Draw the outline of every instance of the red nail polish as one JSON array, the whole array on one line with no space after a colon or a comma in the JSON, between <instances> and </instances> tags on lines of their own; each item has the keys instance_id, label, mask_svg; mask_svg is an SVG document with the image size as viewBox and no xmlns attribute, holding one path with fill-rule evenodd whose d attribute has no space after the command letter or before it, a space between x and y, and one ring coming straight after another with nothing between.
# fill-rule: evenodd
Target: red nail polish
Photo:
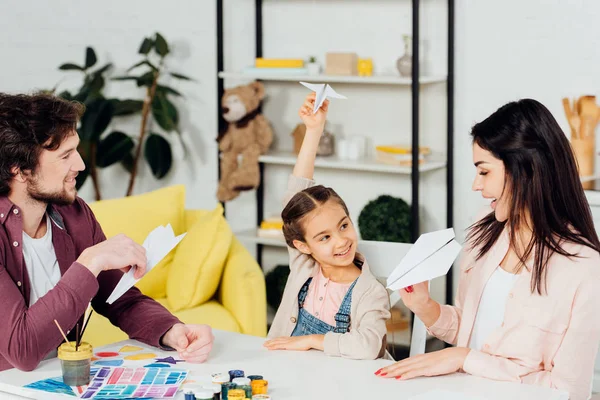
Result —
<instances>
[{"instance_id":1,"label":"red nail polish","mask_svg":"<svg viewBox=\"0 0 600 400\"><path fill-rule=\"evenodd\" d=\"M384 372L385 373L381 373L380 376L385 376L388 374Z\"/></svg>"},{"instance_id":2,"label":"red nail polish","mask_svg":"<svg viewBox=\"0 0 600 400\"><path fill-rule=\"evenodd\" d=\"M401 379L401 376L398 376L394 378L397 380Z\"/></svg>"},{"instance_id":3,"label":"red nail polish","mask_svg":"<svg viewBox=\"0 0 600 400\"><path fill-rule=\"evenodd\" d=\"M375 375L379 375L381 373L382 369L381 367L380 369L375 372Z\"/></svg>"},{"instance_id":4,"label":"red nail polish","mask_svg":"<svg viewBox=\"0 0 600 400\"><path fill-rule=\"evenodd\" d=\"M405 291L409 293L412 293L414 291L413 286L409 286L405 288Z\"/></svg>"}]
</instances>

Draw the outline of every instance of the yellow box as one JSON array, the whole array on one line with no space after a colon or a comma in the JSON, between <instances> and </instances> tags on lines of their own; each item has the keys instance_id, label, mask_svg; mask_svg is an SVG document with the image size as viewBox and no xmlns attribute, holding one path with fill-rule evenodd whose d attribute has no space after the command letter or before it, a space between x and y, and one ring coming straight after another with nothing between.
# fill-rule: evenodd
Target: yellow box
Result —
<instances>
[{"instance_id":1,"label":"yellow box","mask_svg":"<svg viewBox=\"0 0 600 400\"><path fill-rule=\"evenodd\" d=\"M304 68L304 60L300 59L286 59L264 58L256 58L255 63L255 68Z\"/></svg>"}]
</instances>

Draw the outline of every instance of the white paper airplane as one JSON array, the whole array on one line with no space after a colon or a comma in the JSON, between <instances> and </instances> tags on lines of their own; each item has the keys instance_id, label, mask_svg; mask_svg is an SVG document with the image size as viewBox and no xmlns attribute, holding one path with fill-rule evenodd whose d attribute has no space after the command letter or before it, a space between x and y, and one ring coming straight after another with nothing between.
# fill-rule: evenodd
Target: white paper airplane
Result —
<instances>
[{"instance_id":1,"label":"white paper airplane","mask_svg":"<svg viewBox=\"0 0 600 400\"><path fill-rule=\"evenodd\" d=\"M326 98L330 98L347 99L346 97L335 92L333 88L328 84L313 84L305 82L298 82L316 93L316 96L314 105L313 114L315 114L324 102Z\"/></svg>"},{"instance_id":2,"label":"white paper airplane","mask_svg":"<svg viewBox=\"0 0 600 400\"><path fill-rule=\"evenodd\" d=\"M461 246L455 239L455 234L453 228L437 231L421 235L408 252L397 267L393 270L387 280L387 288L393 290L397 290L422 282L429 281L440 276L447 274L454 261L461 250Z\"/></svg>"},{"instance_id":3,"label":"white paper airplane","mask_svg":"<svg viewBox=\"0 0 600 400\"><path fill-rule=\"evenodd\" d=\"M147 263L145 275L155 266L172 250L176 247L186 234L186 232L176 237L170 224L166 226L160 226L149 233L142 246L146 249ZM112 304L117 300L128 290L136 284L140 279L134 279L134 268L131 268L128 272L124 274L107 300L107 303Z\"/></svg>"}]
</instances>

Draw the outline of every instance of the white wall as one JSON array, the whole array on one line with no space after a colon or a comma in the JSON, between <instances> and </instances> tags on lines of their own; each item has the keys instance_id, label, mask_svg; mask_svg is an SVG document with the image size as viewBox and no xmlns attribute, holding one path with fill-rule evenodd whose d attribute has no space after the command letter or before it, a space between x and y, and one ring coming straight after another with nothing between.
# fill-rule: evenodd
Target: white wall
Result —
<instances>
[{"instance_id":1,"label":"white wall","mask_svg":"<svg viewBox=\"0 0 600 400\"><path fill-rule=\"evenodd\" d=\"M187 203L189 207L212 207L216 202L214 195L216 188L216 145L214 139L216 120L216 82L215 1L180 0L176 4L135 0L123 2L115 0L96 2L61 1L30 3L13 0L3 0L0 24L3 39L0 45L0 90L8 92L26 92L42 88L50 88L60 81L59 89L77 88L81 81L78 73L58 71L58 65L68 61L83 63L86 46L90 45L95 48L100 63L113 62L119 74L139 60L138 49L143 37L152 35L157 31L164 35L174 50L170 65L175 70L197 79L197 83L174 82L169 83L185 95L185 101L179 101L183 132L190 154L189 160L183 160L182 152L176 140L172 140L176 167L163 181L154 181L148 168L144 168L135 188L137 194L165 185L183 183L187 184ZM115 166L101 172L104 198L124 196L127 186L124 171L120 166ZM133 83L112 82L107 84L107 94L122 97L142 98L143 94ZM91 182L87 182L80 194L87 200L93 200ZM135 121L126 130L133 134L139 130L139 122Z\"/></svg>"},{"instance_id":2,"label":"white wall","mask_svg":"<svg viewBox=\"0 0 600 400\"><path fill-rule=\"evenodd\" d=\"M174 171L163 181L155 182L146 169L136 187L138 193L168 184L186 183L188 207L210 207L214 205L217 175L216 145L216 81L215 2L211 0L182 0L169 4L162 2L108 0L94 3L71 1L33 4L14 0L5 0L0 18L3 34L0 91L19 92L50 86L67 77L61 84L66 88L78 82L76 75L59 72L56 67L64 61L81 61L85 45L94 45L101 61L114 61L121 69L137 61L136 51L142 37L160 30L173 45L175 68L196 78L199 82L193 85L174 83L187 97L181 104L184 135L191 151L189 161L178 159ZM600 57L597 51L600 40L600 3L581 0L491 1L457 0L456 27L455 226L460 237L478 208L484 204L479 195L469 191L473 175L469 131L473 123L484 118L505 102L523 97L534 97L548 106L562 125L566 126L560 102L562 96L596 92L600 82L600 75L596 73ZM402 52L401 34L410 32L410 3L387 0L363 1L343 1L265 0L265 56L316 56L322 60L327 50L351 50L374 58L376 72L394 73L394 61ZM368 135L373 142L408 141L410 137L410 97L407 89L342 85L338 88L351 99L333 103L330 118L334 133ZM335 186L347 201L354 219L366 202L384 192L410 199L409 179L392 175L358 174L346 175L335 172L319 172L317 177L321 182ZM248 0L227 0L225 6L226 68L239 69L251 63L254 53L253 2ZM296 109L306 92L296 84L270 84L265 111L272 121L280 148L291 148L289 133L297 122ZM438 0L423 1L422 31L428 62L423 68L430 73L443 73L445 66L445 2ZM445 148L444 129L445 113L443 84L423 88L422 114L422 143L441 151ZM443 199L444 173L436 173L425 177L421 196L424 229L442 228L445 218ZM254 194L248 193L231 203L228 212L234 229L249 228L254 225ZM282 186L289 168L269 167L267 174L266 214L278 212ZM105 197L118 197L124 193L126 185L119 166L102 174ZM119 95L126 84L112 84L109 91ZM84 197L91 200L90 185L81 190Z\"/></svg>"}]
</instances>

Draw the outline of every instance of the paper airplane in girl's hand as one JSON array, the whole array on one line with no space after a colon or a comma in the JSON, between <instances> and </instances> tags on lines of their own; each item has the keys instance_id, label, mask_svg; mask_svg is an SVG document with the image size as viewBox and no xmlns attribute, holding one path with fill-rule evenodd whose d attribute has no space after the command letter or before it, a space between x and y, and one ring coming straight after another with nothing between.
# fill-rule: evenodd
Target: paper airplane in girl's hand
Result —
<instances>
[{"instance_id":1,"label":"paper airplane in girl's hand","mask_svg":"<svg viewBox=\"0 0 600 400\"><path fill-rule=\"evenodd\" d=\"M461 245L455 240L455 234L453 228L437 231L421 235L398 265L390 275L387 280L387 288L393 290L397 290L422 282L428 281L443 275L447 274L454 261L458 255L461 249Z\"/></svg>"},{"instance_id":2,"label":"paper airplane in girl's hand","mask_svg":"<svg viewBox=\"0 0 600 400\"><path fill-rule=\"evenodd\" d=\"M316 93L316 96L313 110L313 114L315 114L324 102L326 98L330 98L347 99L345 96L341 95L334 91L332 87L328 84L313 84L305 82L298 82Z\"/></svg>"},{"instance_id":3,"label":"paper airplane in girl's hand","mask_svg":"<svg viewBox=\"0 0 600 400\"><path fill-rule=\"evenodd\" d=\"M186 234L186 232L176 237L170 224L166 226L160 226L149 233L143 244L146 251L147 261L146 271L144 277L155 266L172 250L176 247ZM107 300L107 303L111 304L118 300L121 296L141 279L134 279L134 273L135 269L131 268L128 272L124 274Z\"/></svg>"}]
</instances>

